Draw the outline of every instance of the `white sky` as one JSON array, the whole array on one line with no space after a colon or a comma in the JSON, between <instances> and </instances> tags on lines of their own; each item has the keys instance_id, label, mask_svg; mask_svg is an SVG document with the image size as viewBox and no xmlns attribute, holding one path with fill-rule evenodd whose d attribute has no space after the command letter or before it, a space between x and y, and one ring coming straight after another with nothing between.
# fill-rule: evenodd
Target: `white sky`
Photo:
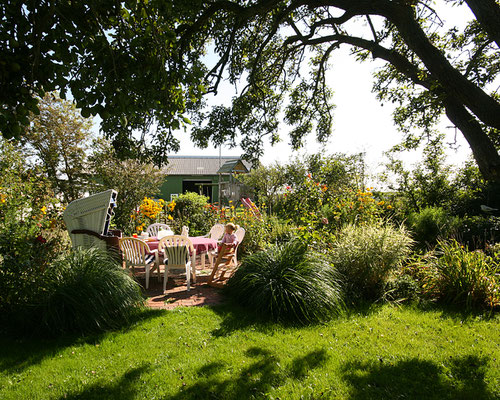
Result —
<instances>
[{"instance_id":1,"label":"white sky","mask_svg":"<svg viewBox=\"0 0 500 400\"><path fill-rule=\"evenodd\" d=\"M383 153L402 140L402 135L393 124L392 117L393 105L387 103L382 105L371 91L373 79L372 72L384 64L379 61L359 63L355 61L354 57L348 54L348 47L337 50L334 54L335 59L327 75L330 87L334 90L333 101L336 106L334 113L334 130L327 144L323 146L316 142L313 135L307 138L304 148L298 152L294 152L289 145L286 125L282 125L283 131L279 133L283 141L272 147L267 141L265 148L265 152L261 160L266 166L275 162L285 163L292 157L306 153L324 152L328 154L339 153L353 154L364 152L366 156L366 161L372 170L381 170L380 164L383 160ZM210 147L206 149L198 149L191 143L188 132L184 133L179 132L178 136L181 140L181 148L177 155L219 155L218 148ZM450 163L458 164L466 160L470 153L469 148L462 135L458 131L457 140L459 148L458 152L448 150ZM220 89L217 96L209 101L213 104L227 104L234 93L232 87L226 87ZM455 130L447 127L452 125L445 117L440 125L440 130L447 135L446 142L454 142ZM231 149L223 147L221 155L240 155L243 151L238 147ZM418 161L419 157L418 153L404 155L410 163Z\"/></svg>"}]
</instances>

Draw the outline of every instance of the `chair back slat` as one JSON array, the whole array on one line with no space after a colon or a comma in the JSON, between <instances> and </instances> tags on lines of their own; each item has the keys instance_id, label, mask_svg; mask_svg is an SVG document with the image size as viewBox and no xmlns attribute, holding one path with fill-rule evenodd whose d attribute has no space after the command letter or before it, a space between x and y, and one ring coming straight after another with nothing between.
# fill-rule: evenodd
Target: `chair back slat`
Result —
<instances>
[{"instance_id":1,"label":"chair back slat","mask_svg":"<svg viewBox=\"0 0 500 400\"><path fill-rule=\"evenodd\" d=\"M209 237L213 240L219 240L223 237L225 230L225 229L224 225L220 224L215 224L210 230Z\"/></svg>"},{"instance_id":2,"label":"chair back slat","mask_svg":"<svg viewBox=\"0 0 500 400\"><path fill-rule=\"evenodd\" d=\"M146 231L149 235L151 237L157 237L158 235L158 231L160 230L164 230L171 231L171 228L166 224L159 223L155 223L150 225L146 228Z\"/></svg>"},{"instance_id":3,"label":"chair back slat","mask_svg":"<svg viewBox=\"0 0 500 400\"><path fill-rule=\"evenodd\" d=\"M135 238L121 238L119 242L119 246L121 250L126 261L137 265L146 263L146 255L150 252L149 247L146 243L139 239Z\"/></svg>"}]
</instances>

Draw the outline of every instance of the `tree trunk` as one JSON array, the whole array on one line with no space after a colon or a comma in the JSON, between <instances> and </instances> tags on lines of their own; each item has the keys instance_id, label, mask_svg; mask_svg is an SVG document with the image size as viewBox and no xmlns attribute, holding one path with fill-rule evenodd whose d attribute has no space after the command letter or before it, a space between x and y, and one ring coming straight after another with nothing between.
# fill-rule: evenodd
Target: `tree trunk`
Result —
<instances>
[{"instance_id":1,"label":"tree trunk","mask_svg":"<svg viewBox=\"0 0 500 400\"><path fill-rule=\"evenodd\" d=\"M491 39L495 41L498 47L500 48L500 5L494 0L465 0L467 4L474 14L476 18Z\"/></svg>"},{"instance_id":2,"label":"tree trunk","mask_svg":"<svg viewBox=\"0 0 500 400\"><path fill-rule=\"evenodd\" d=\"M500 183L500 156L492 142L483 130L481 126L478 122L466 109L461 103L449 97L443 100L446 110L446 114L452 123L459 128L468 142L483 177L489 181Z\"/></svg>"}]
</instances>

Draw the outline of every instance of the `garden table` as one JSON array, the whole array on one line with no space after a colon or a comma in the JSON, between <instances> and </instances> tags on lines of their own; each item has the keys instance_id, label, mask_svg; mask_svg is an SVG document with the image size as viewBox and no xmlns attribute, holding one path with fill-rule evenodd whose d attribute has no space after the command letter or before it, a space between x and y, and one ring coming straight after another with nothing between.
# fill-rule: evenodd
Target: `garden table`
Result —
<instances>
[{"instance_id":1,"label":"garden table","mask_svg":"<svg viewBox=\"0 0 500 400\"><path fill-rule=\"evenodd\" d=\"M216 240L209 238L200 236L198 237L188 237L192 243L195 250L195 255L200 255L201 263L203 269L205 265L205 258L204 254L216 249L218 244ZM150 237L152 238L145 239L151 251L153 251L158 249L159 240L155 237ZM161 256L163 254L158 254Z\"/></svg>"}]
</instances>

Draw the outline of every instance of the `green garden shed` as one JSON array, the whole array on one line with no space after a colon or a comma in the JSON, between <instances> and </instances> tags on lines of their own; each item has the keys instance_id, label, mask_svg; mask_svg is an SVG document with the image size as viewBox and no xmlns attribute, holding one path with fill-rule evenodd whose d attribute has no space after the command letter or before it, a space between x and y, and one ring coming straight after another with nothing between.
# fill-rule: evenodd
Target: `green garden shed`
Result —
<instances>
[{"instance_id":1,"label":"green garden shed","mask_svg":"<svg viewBox=\"0 0 500 400\"><path fill-rule=\"evenodd\" d=\"M161 188L161 197L167 201L171 201L180 194L188 192L192 192L203 194L208 197L210 202L219 202L219 196L223 198L223 203L230 200L235 201L240 199L240 197L246 195L244 186L237 181L237 175L243 173L247 173L251 170L251 165L240 157L220 156L168 156L169 163L164 169L166 176L166 180Z\"/></svg>"}]
</instances>

